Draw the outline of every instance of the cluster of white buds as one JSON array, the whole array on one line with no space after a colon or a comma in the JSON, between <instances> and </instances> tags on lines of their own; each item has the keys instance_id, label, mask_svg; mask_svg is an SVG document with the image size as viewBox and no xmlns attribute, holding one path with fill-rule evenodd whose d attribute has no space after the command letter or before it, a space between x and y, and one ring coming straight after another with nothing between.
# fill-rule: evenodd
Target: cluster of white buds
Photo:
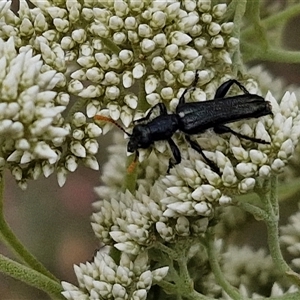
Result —
<instances>
[{"instance_id":1,"label":"cluster of white buds","mask_svg":"<svg viewBox=\"0 0 300 300\"><path fill-rule=\"evenodd\" d=\"M102 250L99 250L94 258L93 262L82 264L74 267L75 272L79 283L79 288L67 282L62 282L62 285L65 291L62 293L66 299L72 300L85 299L117 299L140 300L146 300L148 292L152 286L162 280L168 274L168 267L162 267L155 270L151 271L148 262L148 256L147 252L142 252L134 258L129 256L125 253L122 253L118 264L106 253Z\"/></svg>"},{"instance_id":2,"label":"cluster of white buds","mask_svg":"<svg viewBox=\"0 0 300 300\"><path fill-rule=\"evenodd\" d=\"M0 87L1 91L0 116L0 137L1 141L0 158L0 162L1 168L8 167L19 184L22 188L26 188L26 179L29 178L37 179L42 172L47 177L54 171L54 167L60 158L61 153L60 149L65 141L65 137L69 134L68 130L62 127L64 120L61 114L65 109L68 101L69 95L65 93L58 93L52 90L59 82L61 78L54 70L42 71L43 62L40 55L33 56L32 50L26 50L16 53L13 37L6 42L0 39L1 74Z\"/></svg>"}]
</instances>

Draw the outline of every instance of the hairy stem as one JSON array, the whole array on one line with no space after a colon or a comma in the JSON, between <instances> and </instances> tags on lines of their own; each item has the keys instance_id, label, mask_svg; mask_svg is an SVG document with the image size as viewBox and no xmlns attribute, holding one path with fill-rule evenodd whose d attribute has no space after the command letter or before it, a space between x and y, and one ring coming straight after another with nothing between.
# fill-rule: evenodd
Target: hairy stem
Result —
<instances>
[{"instance_id":1,"label":"hairy stem","mask_svg":"<svg viewBox=\"0 0 300 300\"><path fill-rule=\"evenodd\" d=\"M14 261L0 254L0 268L3 273L34 287L43 291L47 293L57 299L64 299L61 294L62 290L60 283L32 269Z\"/></svg>"},{"instance_id":2,"label":"hairy stem","mask_svg":"<svg viewBox=\"0 0 300 300\"><path fill-rule=\"evenodd\" d=\"M207 248L207 252L209 260L210 265L215 277L216 281L232 299L238 300L242 300L243 298L240 294L238 290L229 283L226 279L222 271L220 266L218 257L214 242L214 237L213 235L208 233L207 236L207 243L206 241Z\"/></svg>"}]
</instances>

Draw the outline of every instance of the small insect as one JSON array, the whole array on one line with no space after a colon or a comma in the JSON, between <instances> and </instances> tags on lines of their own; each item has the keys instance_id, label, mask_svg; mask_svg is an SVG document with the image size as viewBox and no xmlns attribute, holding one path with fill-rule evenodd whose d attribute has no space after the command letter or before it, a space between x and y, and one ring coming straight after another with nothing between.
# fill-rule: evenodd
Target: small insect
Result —
<instances>
[{"instance_id":1,"label":"small insect","mask_svg":"<svg viewBox=\"0 0 300 300\"><path fill-rule=\"evenodd\" d=\"M229 127L225 125L239 120L251 118L257 118L267 115L272 114L270 103L258 95L249 93L245 87L235 79L231 79L222 84L216 91L214 99L206 101L185 103L185 96L190 88L187 88L180 97L175 113L168 114L166 107L163 103L159 103L152 108L145 117L136 121L131 135L122 129L130 137L127 148L128 152L136 153L136 160L138 156L138 149L145 149L151 146L154 142L163 140L167 141L173 154L174 160L170 159L169 166L169 170L173 165L181 163L181 154L179 148L172 139L173 134L177 131L184 133L186 140L194 150L201 154L208 165L215 171L219 173L217 165L206 156L198 143L190 138L191 135L197 135L207 130L212 128L216 134L230 133L240 138L263 144L268 144L270 143L258 138L247 136L235 131ZM226 97L230 87L235 84L240 88L243 94L234 96ZM112 121L107 118L95 115L95 119L101 120ZM153 112L158 109L160 114L153 119ZM192 88L195 88L198 78L197 73Z\"/></svg>"}]
</instances>

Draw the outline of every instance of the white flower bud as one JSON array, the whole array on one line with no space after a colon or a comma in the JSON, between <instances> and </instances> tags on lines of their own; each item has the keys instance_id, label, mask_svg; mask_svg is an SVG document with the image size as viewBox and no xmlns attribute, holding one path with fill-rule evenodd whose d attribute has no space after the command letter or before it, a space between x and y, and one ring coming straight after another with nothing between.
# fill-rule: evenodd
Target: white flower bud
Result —
<instances>
[{"instance_id":1,"label":"white flower bud","mask_svg":"<svg viewBox=\"0 0 300 300\"><path fill-rule=\"evenodd\" d=\"M73 39L69 36L64 36L61 40L60 44L62 48L62 49L67 50L71 50L75 45L75 43Z\"/></svg>"},{"instance_id":2,"label":"white flower bud","mask_svg":"<svg viewBox=\"0 0 300 300\"><path fill-rule=\"evenodd\" d=\"M199 37L195 39L194 42L195 46L198 51L200 51L206 47L208 43L207 39L206 39Z\"/></svg>"},{"instance_id":3,"label":"white flower bud","mask_svg":"<svg viewBox=\"0 0 300 300\"><path fill-rule=\"evenodd\" d=\"M259 170L259 176L265 178L269 177L271 172L271 167L266 165L263 165Z\"/></svg>"},{"instance_id":4,"label":"white flower bud","mask_svg":"<svg viewBox=\"0 0 300 300\"><path fill-rule=\"evenodd\" d=\"M82 56L77 59L77 63L81 66L86 68L90 68L94 66L95 65L95 61L94 56Z\"/></svg>"},{"instance_id":5,"label":"white flower bud","mask_svg":"<svg viewBox=\"0 0 300 300\"><path fill-rule=\"evenodd\" d=\"M85 124L86 124L86 116L81 112L78 112L74 113L73 117L72 122L76 127L80 127Z\"/></svg>"},{"instance_id":6,"label":"white flower bud","mask_svg":"<svg viewBox=\"0 0 300 300\"><path fill-rule=\"evenodd\" d=\"M137 255L141 250L139 246L139 245L134 242L126 241L128 242L122 243L117 243L113 246L117 249L122 252L128 253L133 255ZM123 299L122 297L121 299Z\"/></svg>"},{"instance_id":7,"label":"white flower bud","mask_svg":"<svg viewBox=\"0 0 300 300\"><path fill-rule=\"evenodd\" d=\"M119 53L119 57L124 64L128 64L132 62L133 58L133 52L129 50L121 50Z\"/></svg>"},{"instance_id":8,"label":"white flower bud","mask_svg":"<svg viewBox=\"0 0 300 300\"><path fill-rule=\"evenodd\" d=\"M206 168L203 168L202 175L203 173L205 177L211 185L217 186L218 185L221 183L221 179L219 175L211 170ZM193 194L192 195L193 197Z\"/></svg>"},{"instance_id":9,"label":"white flower bud","mask_svg":"<svg viewBox=\"0 0 300 300\"><path fill-rule=\"evenodd\" d=\"M122 106L121 115L120 113L120 118L123 123L126 126L124 127L128 127L131 123L133 119L133 115L131 109L127 106Z\"/></svg>"},{"instance_id":10,"label":"white flower bud","mask_svg":"<svg viewBox=\"0 0 300 300\"><path fill-rule=\"evenodd\" d=\"M175 44L169 44L165 49L165 55L169 60L173 59L178 55L179 51L179 47Z\"/></svg>"},{"instance_id":11,"label":"white flower bud","mask_svg":"<svg viewBox=\"0 0 300 300\"><path fill-rule=\"evenodd\" d=\"M79 141L72 141L70 145L70 149L73 154L78 157L86 157L86 149L83 147Z\"/></svg>"},{"instance_id":12,"label":"white flower bud","mask_svg":"<svg viewBox=\"0 0 300 300\"><path fill-rule=\"evenodd\" d=\"M78 165L77 162L77 158L74 156L72 155L70 155L66 157L65 166L68 171L73 172L77 169Z\"/></svg>"},{"instance_id":13,"label":"white flower bud","mask_svg":"<svg viewBox=\"0 0 300 300\"><path fill-rule=\"evenodd\" d=\"M138 27L138 34L140 37L147 38L152 37L152 29L149 25L145 24L140 24Z\"/></svg>"},{"instance_id":14,"label":"white flower bud","mask_svg":"<svg viewBox=\"0 0 300 300\"><path fill-rule=\"evenodd\" d=\"M212 18L211 14L207 13L203 13L201 17L203 23L207 24L211 23L212 19ZM216 24L218 23L213 23Z\"/></svg>"},{"instance_id":15,"label":"white flower bud","mask_svg":"<svg viewBox=\"0 0 300 300\"><path fill-rule=\"evenodd\" d=\"M45 32L48 28L48 23L46 21L45 17L42 13L38 13L34 21L34 27L37 32ZM7 2L5 3L10 3L8 2Z\"/></svg>"},{"instance_id":16,"label":"white flower bud","mask_svg":"<svg viewBox=\"0 0 300 300\"><path fill-rule=\"evenodd\" d=\"M99 64L104 70L108 69L108 63L110 59L109 55L102 53L95 53L95 58Z\"/></svg>"},{"instance_id":17,"label":"white flower bud","mask_svg":"<svg viewBox=\"0 0 300 300\"><path fill-rule=\"evenodd\" d=\"M118 120L120 117L120 106L117 104L113 103L109 103L107 106L109 110L109 114L112 119L114 120Z\"/></svg>"},{"instance_id":18,"label":"white flower bud","mask_svg":"<svg viewBox=\"0 0 300 300\"><path fill-rule=\"evenodd\" d=\"M168 86L172 86L176 81L176 79L174 75L168 70L164 70L163 73L163 79L166 83Z\"/></svg>"},{"instance_id":19,"label":"white flower bud","mask_svg":"<svg viewBox=\"0 0 300 300\"><path fill-rule=\"evenodd\" d=\"M53 23L58 32L66 33L69 29L69 21L64 19L56 18L53 21Z\"/></svg>"},{"instance_id":20,"label":"white flower bud","mask_svg":"<svg viewBox=\"0 0 300 300\"><path fill-rule=\"evenodd\" d=\"M123 32L117 32L113 34L113 42L117 45L121 45L125 43L126 43L127 39L127 37L125 33Z\"/></svg>"},{"instance_id":21,"label":"white flower bud","mask_svg":"<svg viewBox=\"0 0 300 300\"><path fill-rule=\"evenodd\" d=\"M253 190L253 189L255 185L255 181L256 183L255 179L250 177L251 178L246 178L241 181L238 185L238 188L241 193L246 193L252 190Z\"/></svg>"},{"instance_id":22,"label":"white flower bud","mask_svg":"<svg viewBox=\"0 0 300 300\"><path fill-rule=\"evenodd\" d=\"M114 8L116 15L120 16L121 17L127 16L129 11L128 4L124 1L116 1L118 2L114 2Z\"/></svg>"},{"instance_id":23,"label":"white flower bud","mask_svg":"<svg viewBox=\"0 0 300 300\"><path fill-rule=\"evenodd\" d=\"M160 33L158 34L153 37L153 41L155 42L156 46L157 47L161 48L165 48L168 42L167 39L166 35L164 33Z\"/></svg>"},{"instance_id":24,"label":"white flower bud","mask_svg":"<svg viewBox=\"0 0 300 300\"><path fill-rule=\"evenodd\" d=\"M180 11L180 5L182 5L178 2L171 3L170 1L171 4L166 7L166 11L167 17L169 20L173 20L177 18Z\"/></svg>"},{"instance_id":25,"label":"white flower bud","mask_svg":"<svg viewBox=\"0 0 300 300\"><path fill-rule=\"evenodd\" d=\"M226 44L229 49L235 49L239 44L239 39L232 37L231 37L227 40Z\"/></svg>"},{"instance_id":26,"label":"white flower bud","mask_svg":"<svg viewBox=\"0 0 300 300\"><path fill-rule=\"evenodd\" d=\"M294 145L291 139L287 139L281 146L281 147L278 153L278 158L279 158L284 161L287 160L293 155L294 151Z\"/></svg>"},{"instance_id":27,"label":"white flower bud","mask_svg":"<svg viewBox=\"0 0 300 300\"><path fill-rule=\"evenodd\" d=\"M170 87L166 87L161 89L161 93L160 93L162 98L165 100L169 100L173 98L174 97L174 93L172 88Z\"/></svg>"},{"instance_id":28,"label":"white flower bud","mask_svg":"<svg viewBox=\"0 0 300 300\"><path fill-rule=\"evenodd\" d=\"M180 72L178 79L178 80L181 84L185 86L190 86L188 85L192 84L193 80L195 79L195 75L194 71L186 71L181 73Z\"/></svg>"},{"instance_id":29,"label":"white flower bud","mask_svg":"<svg viewBox=\"0 0 300 300\"><path fill-rule=\"evenodd\" d=\"M165 26L166 22L166 14L164 12L160 11L157 11L153 13L152 18L149 23L151 27L157 30L157 29L162 28Z\"/></svg>"},{"instance_id":30,"label":"white flower bud","mask_svg":"<svg viewBox=\"0 0 300 300\"><path fill-rule=\"evenodd\" d=\"M194 208L198 214L198 215L205 216L210 216L212 212L212 208L210 204L204 201L200 201L202 202L196 204L194 207Z\"/></svg>"},{"instance_id":31,"label":"white flower bud","mask_svg":"<svg viewBox=\"0 0 300 300\"><path fill-rule=\"evenodd\" d=\"M224 195L222 195L219 199L219 204L222 205L227 205L232 203L232 198L228 196Z\"/></svg>"},{"instance_id":32,"label":"white flower bud","mask_svg":"<svg viewBox=\"0 0 300 300\"><path fill-rule=\"evenodd\" d=\"M131 87L133 85L135 81L133 77L133 75L131 71L125 71L123 74L122 78L122 82L124 87L127 88Z\"/></svg>"},{"instance_id":33,"label":"white flower bud","mask_svg":"<svg viewBox=\"0 0 300 300\"><path fill-rule=\"evenodd\" d=\"M175 227L175 228L177 232L180 236L188 236L190 233L189 226L189 222L187 218L183 216L180 216L177 220Z\"/></svg>"},{"instance_id":34,"label":"white flower bud","mask_svg":"<svg viewBox=\"0 0 300 300\"><path fill-rule=\"evenodd\" d=\"M94 155L97 154L99 147L99 145L97 141L93 139L87 139L84 145L85 148L88 154Z\"/></svg>"},{"instance_id":35,"label":"white flower bud","mask_svg":"<svg viewBox=\"0 0 300 300\"><path fill-rule=\"evenodd\" d=\"M214 17L215 18L222 18L226 12L227 8L227 5L224 3L216 5L212 8L212 14Z\"/></svg>"},{"instance_id":36,"label":"white flower bud","mask_svg":"<svg viewBox=\"0 0 300 300\"><path fill-rule=\"evenodd\" d=\"M17 166L13 168L11 172L14 177L17 181L20 181L22 178L22 169L19 167Z\"/></svg>"},{"instance_id":37,"label":"white flower bud","mask_svg":"<svg viewBox=\"0 0 300 300\"><path fill-rule=\"evenodd\" d=\"M78 80L71 80L69 83L68 87L68 91L73 94L77 94L81 91L82 91L84 87L82 83Z\"/></svg>"},{"instance_id":38,"label":"white flower bud","mask_svg":"<svg viewBox=\"0 0 300 300\"><path fill-rule=\"evenodd\" d=\"M93 170L99 170L99 165L97 160L94 156L88 155L87 156L87 157L83 159L84 165Z\"/></svg>"},{"instance_id":39,"label":"white flower bud","mask_svg":"<svg viewBox=\"0 0 300 300\"><path fill-rule=\"evenodd\" d=\"M146 289L138 289L140 290L135 290L132 295L131 298L131 300L146 300L147 298L147 294L148 294Z\"/></svg>"},{"instance_id":40,"label":"white flower bud","mask_svg":"<svg viewBox=\"0 0 300 300\"><path fill-rule=\"evenodd\" d=\"M39 141L35 146L33 150L33 155L34 153L35 158L40 159L51 159L53 158L56 162L56 160L58 156L55 152L55 151L51 149L49 145L42 141Z\"/></svg>"},{"instance_id":41,"label":"white flower bud","mask_svg":"<svg viewBox=\"0 0 300 300\"><path fill-rule=\"evenodd\" d=\"M42 164L42 170L45 177L48 178L54 171L54 165L52 165L48 162L44 161Z\"/></svg>"},{"instance_id":42,"label":"white flower bud","mask_svg":"<svg viewBox=\"0 0 300 300\"><path fill-rule=\"evenodd\" d=\"M138 79L139 79L146 73L146 69L145 65L140 63L136 63L134 66L132 73L133 74L133 78Z\"/></svg>"},{"instance_id":43,"label":"white flower bud","mask_svg":"<svg viewBox=\"0 0 300 300\"><path fill-rule=\"evenodd\" d=\"M108 24L109 28L115 31L119 31L122 30L123 26L124 26L123 19L117 16L112 16L109 20Z\"/></svg>"},{"instance_id":44,"label":"white flower bud","mask_svg":"<svg viewBox=\"0 0 300 300\"><path fill-rule=\"evenodd\" d=\"M61 187L65 184L66 180L66 178L68 171L63 167L59 167L57 170L57 178L59 186Z\"/></svg>"},{"instance_id":45,"label":"white flower bud","mask_svg":"<svg viewBox=\"0 0 300 300\"><path fill-rule=\"evenodd\" d=\"M228 187L232 186L237 182L237 178L236 177L233 169L232 166L225 166L224 170L223 171L222 178L224 186Z\"/></svg>"},{"instance_id":46,"label":"white flower bud","mask_svg":"<svg viewBox=\"0 0 300 300\"><path fill-rule=\"evenodd\" d=\"M199 57L199 55L198 51L197 51L191 47L187 46L182 46L184 47L180 47L179 50L180 57L185 60L185 59L189 60L194 59L198 57Z\"/></svg>"},{"instance_id":47,"label":"white flower bud","mask_svg":"<svg viewBox=\"0 0 300 300\"><path fill-rule=\"evenodd\" d=\"M194 200L199 201L205 200L205 197L203 191L202 186L200 186L194 190L191 195L191 196Z\"/></svg>"},{"instance_id":48,"label":"white flower bud","mask_svg":"<svg viewBox=\"0 0 300 300\"><path fill-rule=\"evenodd\" d=\"M140 40L140 38L138 34L136 33L138 32L132 31L128 31L128 38L129 42L131 42L133 44L137 44Z\"/></svg>"},{"instance_id":49,"label":"white flower bud","mask_svg":"<svg viewBox=\"0 0 300 300\"><path fill-rule=\"evenodd\" d=\"M87 36L87 32L83 29L77 29L75 30L71 33L71 35L72 39L76 42L80 44L81 44L86 41Z\"/></svg>"},{"instance_id":50,"label":"white flower bud","mask_svg":"<svg viewBox=\"0 0 300 300\"><path fill-rule=\"evenodd\" d=\"M33 25L30 21L29 19L25 18L24 18L21 23L19 28L20 32L20 35L23 36L28 36L32 35L32 34L34 30Z\"/></svg>"},{"instance_id":51,"label":"white flower bud","mask_svg":"<svg viewBox=\"0 0 300 300\"><path fill-rule=\"evenodd\" d=\"M192 38L188 35L182 32L178 31L172 31L170 35L170 41L171 43L179 46L183 46L189 44L187 43L191 42Z\"/></svg>"},{"instance_id":52,"label":"white flower bud","mask_svg":"<svg viewBox=\"0 0 300 300\"><path fill-rule=\"evenodd\" d=\"M224 40L222 36L218 34L219 35L214 36L211 40L211 46L215 48L223 48L224 46L225 41ZM231 63L231 60L230 61Z\"/></svg>"},{"instance_id":53,"label":"white flower bud","mask_svg":"<svg viewBox=\"0 0 300 300\"><path fill-rule=\"evenodd\" d=\"M249 153L241 146L237 147L233 146L231 149L234 156L238 161L247 161L249 157Z\"/></svg>"},{"instance_id":54,"label":"white flower bud","mask_svg":"<svg viewBox=\"0 0 300 300\"><path fill-rule=\"evenodd\" d=\"M140 289L144 289L149 290L151 288L152 282L152 274L150 270L147 270L140 275L139 280L137 283L137 288Z\"/></svg>"},{"instance_id":55,"label":"white flower bud","mask_svg":"<svg viewBox=\"0 0 300 300\"><path fill-rule=\"evenodd\" d=\"M220 33L221 29L221 27L218 23L212 22L211 22L208 28L208 32L211 36L215 36Z\"/></svg>"},{"instance_id":56,"label":"white flower bud","mask_svg":"<svg viewBox=\"0 0 300 300\"><path fill-rule=\"evenodd\" d=\"M120 93L120 89L116 86L108 86L105 90L105 95L108 99L113 100L117 99L118 97L119 99Z\"/></svg>"},{"instance_id":57,"label":"white flower bud","mask_svg":"<svg viewBox=\"0 0 300 300\"><path fill-rule=\"evenodd\" d=\"M155 50L155 46L156 46L155 42L152 40L148 39L144 38L146 39L143 39L140 45L141 47L142 52L146 54L147 54Z\"/></svg>"},{"instance_id":58,"label":"white flower bud","mask_svg":"<svg viewBox=\"0 0 300 300\"><path fill-rule=\"evenodd\" d=\"M222 23L221 26L221 31L225 34L230 34L232 31L234 27L234 23L232 22L228 22L226 23Z\"/></svg>"},{"instance_id":59,"label":"white flower bud","mask_svg":"<svg viewBox=\"0 0 300 300\"><path fill-rule=\"evenodd\" d=\"M164 223L162 222L158 222L154 225L156 225L156 229L160 236L167 242L172 240L174 236L173 230L172 227L166 227L168 226Z\"/></svg>"},{"instance_id":60,"label":"white flower bud","mask_svg":"<svg viewBox=\"0 0 300 300\"><path fill-rule=\"evenodd\" d=\"M169 70L174 74L179 74L183 72L185 66L183 62L180 60L174 60L170 62L168 66Z\"/></svg>"},{"instance_id":61,"label":"white flower bud","mask_svg":"<svg viewBox=\"0 0 300 300\"><path fill-rule=\"evenodd\" d=\"M85 74L87 79L93 82L99 83L104 77L104 73L101 69L96 67L91 67L93 68L89 68L86 72L86 74Z\"/></svg>"},{"instance_id":62,"label":"white flower bud","mask_svg":"<svg viewBox=\"0 0 300 300\"><path fill-rule=\"evenodd\" d=\"M77 140L82 140L85 136L84 131L80 129L75 129L72 134L73 138Z\"/></svg>"},{"instance_id":63,"label":"white flower bud","mask_svg":"<svg viewBox=\"0 0 300 300\"><path fill-rule=\"evenodd\" d=\"M131 93L124 95L124 101L128 106L129 107L132 109L136 109L137 108L138 100L137 96L135 94Z\"/></svg>"},{"instance_id":64,"label":"white flower bud","mask_svg":"<svg viewBox=\"0 0 300 300\"><path fill-rule=\"evenodd\" d=\"M145 81L145 90L147 94L150 94L154 92L157 88L159 84L159 82L158 78L154 75L148 75Z\"/></svg>"},{"instance_id":65,"label":"white flower bud","mask_svg":"<svg viewBox=\"0 0 300 300\"><path fill-rule=\"evenodd\" d=\"M206 12L210 10L211 8L211 0L199 0L197 4L198 6L199 11L204 12Z\"/></svg>"},{"instance_id":66,"label":"white flower bud","mask_svg":"<svg viewBox=\"0 0 300 300\"><path fill-rule=\"evenodd\" d=\"M137 27L138 23L135 17L127 17L124 22L125 26L125 29L130 30L135 30Z\"/></svg>"},{"instance_id":67,"label":"white flower bud","mask_svg":"<svg viewBox=\"0 0 300 300\"><path fill-rule=\"evenodd\" d=\"M158 103L162 101L161 100L160 94L156 93L152 93L146 96L146 100L152 107Z\"/></svg>"},{"instance_id":68,"label":"white flower bud","mask_svg":"<svg viewBox=\"0 0 300 300\"><path fill-rule=\"evenodd\" d=\"M166 64L165 60L161 57L160 56L156 56L152 58L151 65L154 70L159 71L164 69L166 65Z\"/></svg>"},{"instance_id":69,"label":"white flower bud","mask_svg":"<svg viewBox=\"0 0 300 300\"><path fill-rule=\"evenodd\" d=\"M257 169L257 165L256 165L252 163L239 163L236 167L237 172L238 172L244 177L250 177L256 174Z\"/></svg>"}]
</instances>

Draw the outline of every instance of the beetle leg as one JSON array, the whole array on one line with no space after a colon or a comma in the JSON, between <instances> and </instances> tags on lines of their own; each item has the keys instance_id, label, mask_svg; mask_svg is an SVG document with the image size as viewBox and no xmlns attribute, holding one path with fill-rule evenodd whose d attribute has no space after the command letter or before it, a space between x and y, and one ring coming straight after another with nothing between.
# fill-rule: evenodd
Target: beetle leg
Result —
<instances>
[{"instance_id":1,"label":"beetle leg","mask_svg":"<svg viewBox=\"0 0 300 300\"><path fill-rule=\"evenodd\" d=\"M208 158L207 158L202 149L197 142L194 141L190 139L190 137L186 135L185 137L187 141L191 146L192 148L202 155L202 156L206 162L211 168L214 171L219 174L220 174L220 171L217 165L212 161Z\"/></svg>"},{"instance_id":2,"label":"beetle leg","mask_svg":"<svg viewBox=\"0 0 300 300\"><path fill-rule=\"evenodd\" d=\"M144 122L150 119L152 114L154 110L158 108L159 110L159 115L163 115L167 114L167 110L165 105L163 103L159 103L157 104L151 108L145 117L139 119L134 121L133 123L135 124L137 123Z\"/></svg>"},{"instance_id":3,"label":"beetle leg","mask_svg":"<svg viewBox=\"0 0 300 300\"><path fill-rule=\"evenodd\" d=\"M181 154L179 149L173 140L171 138L167 140L169 144L171 150L174 158L175 160L175 162L174 163L171 158L169 161L169 164L168 171L175 165L180 163L181 161Z\"/></svg>"},{"instance_id":4,"label":"beetle leg","mask_svg":"<svg viewBox=\"0 0 300 300\"><path fill-rule=\"evenodd\" d=\"M230 79L222 84L216 91L214 99L220 99L225 97L229 90L232 85L235 84L245 93L243 94L249 94L249 92L247 90L241 83L234 79Z\"/></svg>"},{"instance_id":5,"label":"beetle leg","mask_svg":"<svg viewBox=\"0 0 300 300\"><path fill-rule=\"evenodd\" d=\"M253 142L264 144L270 144L270 143L264 140L252 137L247 136L237 132L231 129L231 128L224 125L218 125L213 128L215 133L220 134L226 133L230 133L240 138L241 138L252 141Z\"/></svg>"}]
</instances>

